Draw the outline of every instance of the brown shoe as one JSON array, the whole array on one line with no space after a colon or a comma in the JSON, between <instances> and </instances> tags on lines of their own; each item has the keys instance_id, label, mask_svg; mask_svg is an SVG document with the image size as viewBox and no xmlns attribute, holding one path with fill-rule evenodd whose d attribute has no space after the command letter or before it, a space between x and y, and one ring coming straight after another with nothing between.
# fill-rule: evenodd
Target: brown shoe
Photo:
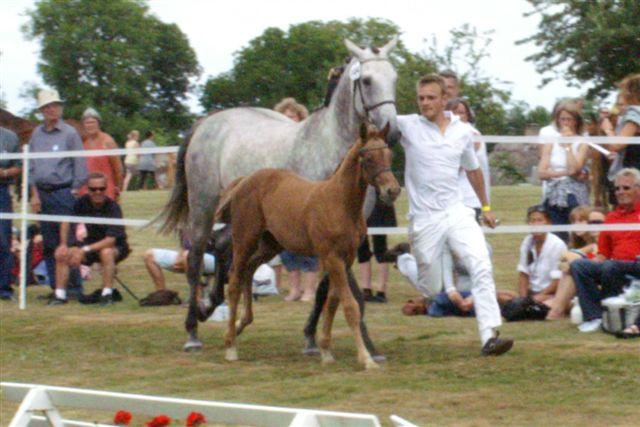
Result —
<instances>
[{"instance_id":1,"label":"brown shoe","mask_svg":"<svg viewBox=\"0 0 640 427\"><path fill-rule=\"evenodd\" d=\"M496 337L490 338L485 344L482 348L481 353L484 356L498 356L503 354L509 351L513 347L514 341L510 339L500 339L497 334Z\"/></svg>"},{"instance_id":2,"label":"brown shoe","mask_svg":"<svg viewBox=\"0 0 640 427\"><path fill-rule=\"evenodd\" d=\"M396 245L383 254L381 261L384 263L396 263L398 256L405 253L409 253L411 249L409 243L405 242Z\"/></svg>"}]
</instances>

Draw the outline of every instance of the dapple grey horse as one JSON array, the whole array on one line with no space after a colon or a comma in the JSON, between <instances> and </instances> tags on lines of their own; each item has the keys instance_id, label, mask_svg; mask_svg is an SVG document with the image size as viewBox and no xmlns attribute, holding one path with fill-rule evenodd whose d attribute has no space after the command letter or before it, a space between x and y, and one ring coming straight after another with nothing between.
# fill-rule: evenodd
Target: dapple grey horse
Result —
<instances>
[{"instance_id":1,"label":"dapple grey horse","mask_svg":"<svg viewBox=\"0 0 640 427\"><path fill-rule=\"evenodd\" d=\"M217 204L222 190L233 180L263 168L283 168L291 170L311 180L323 180L331 175L356 139L361 122L368 120L381 129L388 123L390 127L388 140L398 139L396 118L395 91L397 75L388 55L397 43L397 36L383 47L362 49L347 39L344 43L352 56L336 88L329 106L314 112L303 122L295 122L279 113L264 108L236 108L222 111L205 118L181 147L178 153L175 185L169 200L157 219L162 222L161 231L165 233L187 228L192 244L188 257L187 277L190 287L190 304L185 324L189 337L184 350L201 348L202 344L197 337L197 320L203 317L198 304L198 294L204 249L210 236ZM213 302L220 303L225 296L218 294Z\"/></svg>"}]
</instances>

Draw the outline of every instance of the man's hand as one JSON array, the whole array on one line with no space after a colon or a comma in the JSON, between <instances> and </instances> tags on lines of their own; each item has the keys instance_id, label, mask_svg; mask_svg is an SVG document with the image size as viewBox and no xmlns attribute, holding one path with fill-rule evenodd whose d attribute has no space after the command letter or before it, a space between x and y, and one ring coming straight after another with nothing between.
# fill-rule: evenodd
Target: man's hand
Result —
<instances>
[{"instance_id":1,"label":"man's hand","mask_svg":"<svg viewBox=\"0 0 640 427\"><path fill-rule=\"evenodd\" d=\"M614 132L614 128L609 118L605 118L601 121L600 128L606 135L610 135Z\"/></svg>"},{"instance_id":2,"label":"man's hand","mask_svg":"<svg viewBox=\"0 0 640 427\"><path fill-rule=\"evenodd\" d=\"M496 228L497 224L497 221L492 211L483 211L481 217L484 223L491 228Z\"/></svg>"},{"instance_id":3,"label":"man's hand","mask_svg":"<svg viewBox=\"0 0 640 427\"><path fill-rule=\"evenodd\" d=\"M462 299L461 303L457 306L461 309L460 310L464 312L468 312L472 310L473 308L473 300L472 296L469 296L469 297Z\"/></svg>"},{"instance_id":4,"label":"man's hand","mask_svg":"<svg viewBox=\"0 0 640 427\"><path fill-rule=\"evenodd\" d=\"M79 267L84 257L84 251L80 248L74 247L69 250L69 259L68 263L70 267L75 268L75 267Z\"/></svg>"}]
</instances>

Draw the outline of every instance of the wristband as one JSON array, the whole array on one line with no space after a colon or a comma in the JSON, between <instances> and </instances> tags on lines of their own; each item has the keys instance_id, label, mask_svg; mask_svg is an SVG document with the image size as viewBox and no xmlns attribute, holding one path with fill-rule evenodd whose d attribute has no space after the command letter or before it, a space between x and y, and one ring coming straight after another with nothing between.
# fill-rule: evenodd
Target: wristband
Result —
<instances>
[{"instance_id":1,"label":"wristband","mask_svg":"<svg viewBox=\"0 0 640 427\"><path fill-rule=\"evenodd\" d=\"M486 206L482 206L481 211L484 212L490 212L491 210L491 209L490 205L484 205Z\"/></svg>"},{"instance_id":2,"label":"wristband","mask_svg":"<svg viewBox=\"0 0 640 427\"><path fill-rule=\"evenodd\" d=\"M83 252L87 253L91 251L91 249L89 245L86 245L81 248Z\"/></svg>"}]
</instances>

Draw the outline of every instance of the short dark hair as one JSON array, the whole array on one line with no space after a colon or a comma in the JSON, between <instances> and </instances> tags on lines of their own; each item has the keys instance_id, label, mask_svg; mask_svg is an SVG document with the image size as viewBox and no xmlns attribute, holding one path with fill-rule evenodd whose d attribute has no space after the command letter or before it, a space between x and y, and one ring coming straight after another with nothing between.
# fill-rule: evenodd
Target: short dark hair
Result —
<instances>
[{"instance_id":1,"label":"short dark hair","mask_svg":"<svg viewBox=\"0 0 640 427\"><path fill-rule=\"evenodd\" d=\"M154 136L154 132L152 130L148 130L147 132L146 130L145 137L146 139L150 138Z\"/></svg>"},{"instance_id":2,"label":"short dark hair","mask_svg":"<svg viewBox=\"0 0 640 427\"><path fill-rule=\"evenodd\" d=\"M442 76L437 74L428 74L423 76L418 80L417 85L417 89L428 84L432 84L434 83L438 85L441 89L441 93L444 95L446 92L446 85L444 80Z\"/></svg>"},{"instance_id":3,"label":"short dark hair","mask_svg":"<svg viewBox=\"0 0 640 427\"><path fill-rule=\"evenodd\" d=\"M475 123L475 115L472 110L467 101L461 98L455 98L448 101L445 107L445 111L452 111L456 109L459 105L463 105L466 111L469 123Z\"/></svg>"}]
</instances>

